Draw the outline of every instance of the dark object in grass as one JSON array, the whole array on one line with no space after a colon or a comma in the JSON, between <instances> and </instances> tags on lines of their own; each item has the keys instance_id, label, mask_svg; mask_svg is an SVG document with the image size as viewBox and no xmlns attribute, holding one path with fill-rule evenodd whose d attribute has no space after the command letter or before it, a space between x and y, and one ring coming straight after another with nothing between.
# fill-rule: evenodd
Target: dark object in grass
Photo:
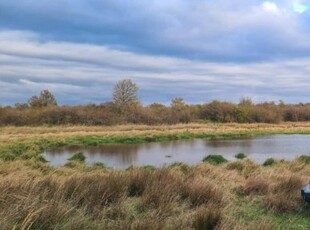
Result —
<instances>
[{"instance_id":1,"label":"dark object in grass","mask_svg":"<svg viewBox=\"0 0 310 230\"><path fill-rule=\"evenodd\" d=\"M203 159L203 162L208 162L212 164L217 165L222 164L228 162L227 158L226 160L222 155L209 155Z\"/></svg>"},{"instance_id":2,"label":"dark object in grass","mask_svg":"<svg viewBox=\"0 0 310 230\"><path fill-rule=\"evenodd\" d=\"M308 185L301 189L301 195L304 201L310 204L310 184L308 184Z\"/></svg>"},{"instance_id":3,"label":"dark object in grass","mask_svg":"<svg viewBox=\"0 0 310 230\"><path fill-rule=\"evenodd\" d=\"M84 162L86 158L83 152L79 152L75 154L70 158L67 160L71 161L77 161Z\"/></svg>"},{"instance_id":4,"label":"dark object in grass","mask_svg":"<svg viewBox=\"0 0 310 230\"><path fill-rule=\"evenodd\" d=\"M275 164L276 162L276 160L272 158L268 158L268 160L267 158L263 164L263 166L271 166Z\"/></svg>"},{"instance_id":5,"label":"dark object in grass","mask_svg":"<svg viewBox=\"0 0 310 230\"><path fill-rule=\"evenodd\" d=\"M244 153L239 153L235 155L235 158L239 159L243 159L247 157Z\"/></svg>"}]
</instances>

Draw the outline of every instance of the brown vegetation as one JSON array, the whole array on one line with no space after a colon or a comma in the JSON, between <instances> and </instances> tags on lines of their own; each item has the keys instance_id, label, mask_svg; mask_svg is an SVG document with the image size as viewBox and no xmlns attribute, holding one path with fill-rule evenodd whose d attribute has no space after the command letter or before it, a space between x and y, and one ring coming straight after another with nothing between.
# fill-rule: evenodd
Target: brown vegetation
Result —
<instances>
[{"instance_id":1,"label":"brown vegetation","mask_svg":"<svg viewBox=\"0 0 310 230\"><path fill-rule=\"evenodd\" d=\"M230 163L217 166L207 163L203 163L194 167L187 167L185 171L181 169L185 165L177 164L165 168L152 170L141 168L132 168L126 171L110 171L104 168L86 166L80 163L72 167L50 168L47 164L31 161L0 162L0 217L1 229L172 229L276 229L285 227L292 229L295 218L306 221L307 215L301 216L308 211L302 204L299 192L310 171L310 165L299 161L291 162L283 162L271 167L266 168L244 160L237 163L243 165L241 170L234 170L226 166ZM281 222L278 222L279 214L291 213L291 216ZM249 165L253 165L250 177L243 172ZM304 222L298 225L304 229L310 226L310 222ZM304 165L297 172L294 165L298 163Z\"/></svg>"},{"instance_id":2,"label":"brown vegetation","mask_svg":"<svg viewBox=\"0 0 310 230\"><path fill-rule=\"evenodd\" d=\"M310 133L310 122L295 123L267 124L245 124L231 123L227 124L213 123L193 123L189 124L167 125L150 126L144 125L132 125L110 126L51 126L29 127L14 127L12 126L0 127L0 143L10 143L15 141L28 140L33 140L46 139L50 140L55 139L61 139L77 137L104 137L109 138L128 137L135 138L142 137L146 138L147 137L151 138L155 136L180 135L184 134L191 135L198 137L203 134L222 135L245 134L250 135L262 134L291 133L291 134L298 133Z\"/></svg>"},{"instance_id":3,"label":"brown vegetation","mask_svg":"<svg viewBox=\"0 0 310 230\"><path fill-rule=\"evenodd\" d=\"M198 121L206 121L227 123L231 122L242 123L264 123L297 122L310 121L310 104L290 104L267 102L255 104L248 98L242 99L239 104L236 104L228 102L214 101L204 104L189 105L181 98L172 99L170 106L156 103L147 106L143 106L139 101L137 94L139 89L136 84L130 80L124 80L116 83L113 94L113 102L109 102L99 105L92 104L77 106L57 106L57 102L53 94L46 90L42 91L40 95L31 97L27 103L4 107L0 107L0 126L11 125L19 126L32 125L105 125L134 124L143 124L152 125L167 124L188 123Z\"/></svg>"}]
</instances>

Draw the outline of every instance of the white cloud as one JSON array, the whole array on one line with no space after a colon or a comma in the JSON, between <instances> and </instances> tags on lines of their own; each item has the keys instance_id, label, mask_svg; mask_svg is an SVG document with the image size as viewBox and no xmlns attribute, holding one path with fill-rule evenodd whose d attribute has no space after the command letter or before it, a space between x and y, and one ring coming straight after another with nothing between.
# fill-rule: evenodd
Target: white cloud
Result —
<instances>
[{"instance_id":1,"label":"white cloud","mask_svg":"<svg viewBox=\"0 0 310 230\"><path fill-rule=\"evenodd\" d=\"M276 13L278 14L280 11L276 3L267 1L268 2L264 2L262 5L264 10L269 12Z\"/></svg>"}]
</instances>

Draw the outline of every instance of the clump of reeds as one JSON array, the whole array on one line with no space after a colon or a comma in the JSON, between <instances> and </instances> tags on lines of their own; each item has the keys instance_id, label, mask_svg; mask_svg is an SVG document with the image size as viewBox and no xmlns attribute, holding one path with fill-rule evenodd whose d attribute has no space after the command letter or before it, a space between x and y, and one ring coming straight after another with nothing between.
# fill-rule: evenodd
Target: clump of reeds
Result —
<instances>
[{"instance_id":1,"label":"clump of reeds","mask_svg":"<svg viewBox=\"0 0 310 230\"><path fill-rule=\"evenodd\" d=\"M272 158L269 158L265 160L263 164L263 166L271 166L275 164L276 162L276 160Z\"/></svg>"},{"instance_id":2,"label":"clump of reeds","mask_svg":"<svg viewBox=\"0 0 310 230\"><path fill-rule=\"evenodd\" d=\"M193 178L189 178L182 184L182 188L181 192L184 199L188 199L189 200L191 205L193 206L197 206L204 205L210 203L214 203L219 205L221 202L223 197L223 193L222 192L214 183L203 177L198 177L198 176Z\"/></svg>"},{"instance_id":3,"label":"clump of reeds","mask_svg":"<svg viewBox=\"0 0 310 230\"><path fill-rule=\"evenodd\" d=\"M255 194L264 195L268 193L270 182L268 179L264 178L261 176L252 176L247 179L246 180L244 185L243 190L246 195Z\"/></svg>"},{"instance_id":4,"label":"clump of reeds","mask_svg":"<svg viewBox=\"0 0 310 230\"><path fill-rule=\"evenodd\" d=\"M222 155L215 155L217 154L213 155L212 154L210 155L209 155L203 159L203 162L208 162L212 164L217 165L222 164L228 162L227 158L226 160Z\"/></svg>"},{"instance_id":5,"label":"clump of reeds","mask_svg":"<svg viewBox=\"0 0 310 230\"><path fill-rule=\"evenodd\" d=\"M219 228L222 218L222 213L220 208L216 206L212 205L208 206L205 206L198 208L193 217L193 228L197 230L210 230L217 229L218 226Z\"/></svg>"},{"instance_id":6,"label":"clump of reeds","mask_svg":"<svg viewBox=\"0 0 310 230\"><path fill-rule=\"evenodd\" d=\"M295 172L290 171L290 163L284 162L267 168L247 160L231 162L223 165L202 164L195 166L188 166L181 164L151 170L133 166L130 170L118 171L110 170L100 166L87 166L77 161L71 161L77 165L71 168L67 167L53 168L42 162L37 162L32 159L24 161L0 162L0 221L2 229L131 229L270 229L279 227L279 214L288 212L292 218L304 220L307 207L301 203L300 190L305 182L306 175L310 170L310 166L303 163L304 167L301 171ZM292 228L295 222L283 219L281 224ZM305 228L309 226L306 221L303 221ZM236 193L237 188L242 195ZM259 217L265 219L258 221Z\"/></svg>"},{"instance_id":7,"label":"clump of reeds","mask_svg":"<svg viewBox=\"0 0 310 230\"><path fill-rule=\"evenodd\" d=\"M83 152L79 152L77 153L76 153L71 157L67 160L71 161L77 161L84 162L86 158Z\"/></svg>"},{"instance_id":8,"label":"clump of reeds","mask_svg":"<svg viewBox=\"0 0 310 230\"><path fill-rule=\"evenodd\" d=\"M247 158L246 154L242 153L239 153L235 155L236 160L237 159L242 159L240 160Z\"/></svg>"},{"instance_id":9,"label":"clump of reeds","mask_svg":"<svg viewBox=\"0 0 310 230\"><path fill-rule=\"evenodd\" d=\"M264 207L278 213L289 212L293 212L299 210L301 206L300 191L303 185L303 182L301 178L293 174L289 175L286 175L278 177L276 183L272 187L264 199L263 202Z\"/></svg>"}]
</instances>

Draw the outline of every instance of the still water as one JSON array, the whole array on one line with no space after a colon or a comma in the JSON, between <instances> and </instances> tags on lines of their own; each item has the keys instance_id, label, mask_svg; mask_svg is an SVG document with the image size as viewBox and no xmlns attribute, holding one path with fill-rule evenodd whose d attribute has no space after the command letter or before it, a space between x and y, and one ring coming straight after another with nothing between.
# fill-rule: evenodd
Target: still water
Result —
<instances>
[{"instance_id":1,"label":"still water","mask_svg":"<svg viewBox=\"0 0 310 230\"><path fill-rule=\"evenodd\" d=\"M217 140L205 140L201 139L173 141L169 142L138 144L110 144L92 147L78 146L72 146L48 150L42 155L49 161L51 166L59 166L64 165L71 156L78 152L83 152L86 157L86 164L92 164L96 162L101 162L110 167L118 169L124 169L132 165L140 166L145 165L151 165L159 167L176 162L182 162L190 164L196 164L202 161L204 157L210 154L222 154L226 159L230 160L234 159L235 154L242 152L248 155L250 159L258 163L262 163L266 159L270 157L277 159L291 160L301 155L310 155L310 135L272 135L270 136L261 136L249 138Z\"/></svg>"}]
</instances>

